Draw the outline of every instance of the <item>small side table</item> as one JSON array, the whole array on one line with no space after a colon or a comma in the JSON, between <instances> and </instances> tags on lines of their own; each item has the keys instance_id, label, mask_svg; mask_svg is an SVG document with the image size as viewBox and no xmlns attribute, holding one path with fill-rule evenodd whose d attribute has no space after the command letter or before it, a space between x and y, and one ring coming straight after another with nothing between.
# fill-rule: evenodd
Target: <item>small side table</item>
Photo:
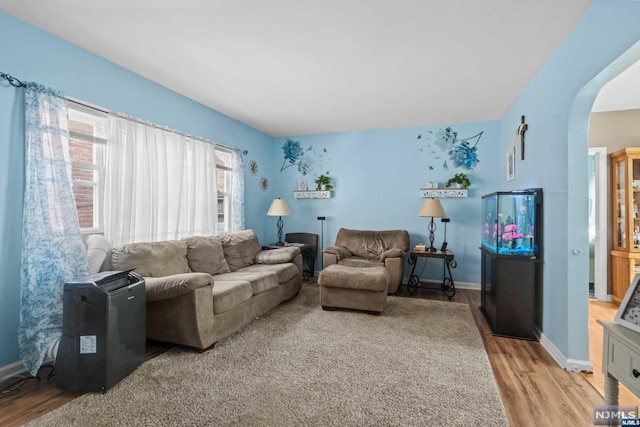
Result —
<instances>
[{"instance_id":1,"label":"small side table","mask_svg":"<svg viewBox=\"0 0 640 427\"><path fill-rule=\"evenodd\" d=\"M296 247L300 248L303 259L306 263L309 268L307 269L303 269L303 280L307 280L313 276L315 265L315 260L313 256L313 249L311 245L305 244L286 244L281 246L274 243L273 244L263 245L262 248L264 250L270 250L282 248L287 247Z\"/></svg>"},{"instance_id":2,"label":"small side table","mask_svg":"<svg viewBox=\"0 0 640 427\"><path fill-rule=\"evenodd\" d=\"M619 324L597 320L598 323L603 326L604 333L603 340L603 362L602 369L605 376L605 386L604 405L618 405L618 382L622 383L636 396L640 397L640 333L639 333Z\"/></svg>"},{"instance_id":3,"label":"small side table","mask_svg":"<svg viewBox=\"0 0 640 427\"><path fill-rule=\"evenodd\" d=\"M413 295L419 287L430 289L441 289L450 300L455 294L455 286L450 269L457 268L457 262L455 261L455 257L452 251L448 250L444 252L440 252L418 251L412 250L408 262L412 267L411 273L407 284L407 288L410 294ZM426 263L429 258L440 259L443 261L443 280L440 287L435 288L422 281L418 275L414 274L417 264L418 258L424 258Z\"/></svg>"}]
</instances>

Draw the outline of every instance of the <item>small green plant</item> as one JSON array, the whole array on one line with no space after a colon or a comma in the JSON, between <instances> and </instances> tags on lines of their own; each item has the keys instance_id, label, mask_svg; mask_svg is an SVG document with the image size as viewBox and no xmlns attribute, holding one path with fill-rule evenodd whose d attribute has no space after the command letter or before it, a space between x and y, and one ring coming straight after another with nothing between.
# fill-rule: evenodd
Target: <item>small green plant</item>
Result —
<instances>
[{"instance_id":1,"label":"small green plant","mask_svg":"<svg viewBox=\"0 0 640 427\"><path fill-rule=\"evenodd\" d=\"M334 188L331 184L331 179L330 177L323 174L322 174L315 179L316 186L317 184L316 190L322 190L324 185L324 190L331 190Z\"/></svg>"},{"instance_id":2,"label":"small green plant","mask_svg":"<svg viewBox=\"0 0 640 427\"><path fill-rule=\"evenodd\" d=\"M448 180L444 186L449 187L453 184L460 184L464 189L468 188L471 184L469 180L467 175L463 173L459 173L454 175L454 177Z\"/></svg>"}]
</instances>

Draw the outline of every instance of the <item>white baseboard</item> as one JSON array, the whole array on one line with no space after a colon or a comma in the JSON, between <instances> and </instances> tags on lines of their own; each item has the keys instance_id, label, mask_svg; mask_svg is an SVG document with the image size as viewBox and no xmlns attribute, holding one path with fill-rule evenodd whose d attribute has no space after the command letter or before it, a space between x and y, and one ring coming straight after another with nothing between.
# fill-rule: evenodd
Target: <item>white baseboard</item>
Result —
<instances>
[{"instance_id":1,"label":"white baseboard","mask_svg":"<svg viewBox=\"0 0 640 427\"><path fill-rule=\"evenodd\" d=\"M538 338L540 343L547 352L549 353L559 366L566 370L574 372L593 372L593 364L588 360L568 359L545 334L536 327L535 330L535 334Z\"/></svg>"},{"instance_id":2,"label":"white baseboard","mask_svg":"<svg viewBox=\"0 0 640 427\"><path fill-rule=\"evenodd\" d=\"M463 282L454 281L455 286L458 290L459 289L478 290L479 292L481 289L481 283Z\"/></svg>"},{"instance_id":3,"label":"white baseboard","mask_svg":"<svg viewBox=\"0 0 640 427\"><path fill-rule=\"evenodd\" d=\"M600 301L607 302L611 302L613 301L612 296L612 294L607 294L607 295L604 299L600 299Z\"/></svg>"},{"instance_id":4,"label":"white baseboard","mask_svg":"<svg viewBox=\"0 0 640 427\"><path fill-rule=\"evenodd\" d=\"M0 368L0 382L10 377L17 375L21 375L27 373L26 369L25 369L23 363L18 361L11 364L1 367Z\"/></svg>"}]
</instances>

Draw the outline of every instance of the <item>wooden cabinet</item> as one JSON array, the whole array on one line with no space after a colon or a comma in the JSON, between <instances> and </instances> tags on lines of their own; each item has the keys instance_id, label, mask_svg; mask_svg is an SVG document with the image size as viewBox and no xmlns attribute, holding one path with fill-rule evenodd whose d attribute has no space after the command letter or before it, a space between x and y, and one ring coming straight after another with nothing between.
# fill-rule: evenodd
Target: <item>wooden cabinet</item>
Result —
<instances>
[{"instance_id":1,"label":"wooden cabinet","mask_svg":"<svg viewBox=\"0 0 640 427\"><path fill-rule=\"evenodd\" d=\"M611 262L613 302L620 304L633 277L640 271L640 148L626 148L610 154L612 165L612 221L613 247L611 253Z\"/></svg>"}]
</instances>

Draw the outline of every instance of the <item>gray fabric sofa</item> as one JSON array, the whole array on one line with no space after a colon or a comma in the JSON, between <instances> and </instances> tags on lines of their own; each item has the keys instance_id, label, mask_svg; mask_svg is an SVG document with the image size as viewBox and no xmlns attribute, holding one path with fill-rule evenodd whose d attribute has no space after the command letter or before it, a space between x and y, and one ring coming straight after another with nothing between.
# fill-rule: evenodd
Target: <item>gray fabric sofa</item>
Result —
<instances>
[{"instance_id":1,"label":"gray fabric sofa","mask_svg":"<svg viewBox=\"0 0 640 427\"><path fill-rule=\"evenodd\" d=\"M112 249L109 268L113 270L135 269L146 281L147 338L189 346L203 350L237 331L257 317L266 313L282 302L298 294L302 283L302 259L299 248L292 247L263 251L254 232L250 229L245 231L225 233L215 236L197 236L179 240L148 243L133 243Z\"/></svg>"},{"instance_id":2,"label":"gray fabric sofa","mask_svg":"<svg viewBox=\"0 0 640 427\"><path fill-rule=\"evenodd\" d=\"M404 256L409 251L409 233L405 230L386 230L382 231L354 230L341 228L338 232L334 246L328 246L323 249L323 268L336 264L348 267L372 267L379 266L386 267L389 271L389 283L388 294L395 294L403 279Z\"/></svg>"}]
</instances>

